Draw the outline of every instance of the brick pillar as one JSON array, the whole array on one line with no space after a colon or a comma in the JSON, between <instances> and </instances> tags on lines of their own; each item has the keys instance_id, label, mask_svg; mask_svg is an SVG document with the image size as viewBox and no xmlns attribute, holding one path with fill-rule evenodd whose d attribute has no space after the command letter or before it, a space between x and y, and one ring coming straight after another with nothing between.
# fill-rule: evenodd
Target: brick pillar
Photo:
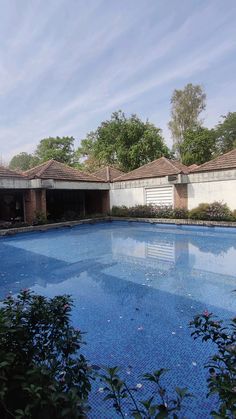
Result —
<instances>
[{"instance_id":1,"label":"brick pillar","mask_svg":"<svg viewBox=\"0 0 236 419\"><path fill-rule=\"evenodd\" d=\"M39 212L43 213L46 217L47 212L46 203L46 191L45 189L43 190L37 190L36 193L36 211Z\"/></svg>"},{"instance_id":2,"label":"brick pillar","mask_svg":"<svg viewBox=\"0 0 236 419\"><path fill-rule=\"evenodd\" d=\"M109 213L110 209L110 202L109 191L102 191L102 214L105 214Z\"/></svg>"},{"instance_id":3,"label":"brick pillar","mask_svg":"<svg viewBox=\"0 0 236 419\"><path fill-rule=\"evenodd\" d=\"M187 188L187 184L178 184L174 186L174 208L178 208L187 209L188 207L188 197Z\"/></svg>"},{"instance_id":4,"label":"brick pillar","mask_svg":"<svg viewBox=\"0 0 236 419\"><path fill-rule=\"evenodd\" d=\"M29 189L31 190L26 190L24 196L24 208L25 212L24 217L26 222L30 224L35 220L36 213L39 212L45 215L45 217L47 212L46 205L46 190L37 190Z\"/></svg>"}]
</instances>

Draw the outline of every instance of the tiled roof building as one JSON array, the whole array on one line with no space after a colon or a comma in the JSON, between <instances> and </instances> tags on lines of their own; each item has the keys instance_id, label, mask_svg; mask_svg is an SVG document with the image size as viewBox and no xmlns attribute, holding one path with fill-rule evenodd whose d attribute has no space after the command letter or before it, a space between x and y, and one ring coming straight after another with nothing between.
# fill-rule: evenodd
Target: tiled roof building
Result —
<instances>
[{"instance_id":1,"label":"tiled roof building","mask_svg":"<svg viewBox=\"0 0 236 419\"><path fill-rule=\"evenodd\" d=\"M188 167L184 165L178 161L169 159L162 157L158 159L144 165L134 170L115 179L115 181L119 181L119 182L123 181L150 178L160 177L177 174L188 174Z\"/></svg>"},{"instance_id":2,"label":"tiled roof building","mask_svg":"<svg viewBox=\"0 0 236 419\"><path fill-rule=\"evenodd\" d=\"M116 168L110 166L106 166L106 167L101 168L95 172L94 171L93 175L98 177L102 179L104 181L111 182L116 178L124 174L125 173Z\"/></svg>"},{"instance_id":3,"label":"tiled roof building","mask_svg":"<svg viewBox=\"0 0 236 419\"><path fill-rule=\"evenodd\" d=\"M214 171L219 170L231 169L236 168L236 148L227 153L223 154L214 159L207 162L192 170L192 172Z\"/></svg>"},{"instance_id":4,"label":"tiled roof building","mask_svg":"<svg viewBox=\"0 0 236 419\"><path fill-rule=\"evenodd\" d=\"M24 172L24 175L29 179L49 179L60 180L71 181L92 182L102 182L102 180L95 176L91 174L86 173L74 168L68 166L64 164L54 160L50 160Z\"/></svg>"},{"instance_id":5,"label":"tiled roof building","mask_svg":"<svg viewBox=\"0 0 236 419\"><path fill-rule=\"evenodd\" d=\"M0 166L0 177L9 178L7 177L12 178L23 178L23 175L20 173L9 169L3 166Z\"/></svg>"}]
</instances>

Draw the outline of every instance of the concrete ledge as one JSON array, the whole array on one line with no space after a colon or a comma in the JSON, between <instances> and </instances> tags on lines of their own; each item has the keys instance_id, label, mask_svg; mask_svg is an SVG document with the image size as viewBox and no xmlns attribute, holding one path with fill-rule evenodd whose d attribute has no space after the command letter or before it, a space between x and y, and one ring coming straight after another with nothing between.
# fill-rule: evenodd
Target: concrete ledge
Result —
<instances>
[{"instance_id":1,"label":"concrete ledge","mask_svg":"<svg viewBox=\"0 0 236 419\"><path fill-rule=\"evenodd\" d=\"M3 229L0 230L0 236L14 235L14 234L30 232L41 231L47 231L53 229L57 229L65 227L69 228L77 225L88 224L92 224L103 221L107 221L110 220L110 217L103 217L99 218L92 218L80 220L55 223L40 225L31 226L15 228Z\"/></svg>"},{"instance_id":2,"label":"concrete ledge","mask_svg":"<svg viewBox=\"0 0 236 419\"><path fill-rule=\"evenodd\" d=\"M205 221L201 220L179 219L153 218L145 218L125 217L121 217L103 216L105 217L91 218L81 220L56 223L41 225L24 227L5 229L0 230L0 236L4 236L13 235L21 233L44 231L68 227L68 228L73 227L78 225L89 224L93 224L101 222L121 221L136 222L142 222L156 224L163 224L182 225L216 227L234 227L236 233L236 222L218 221Z\"/></svg>"},{"instance_id":3,"label":"concrete ledge","mask_svg":"<svg viewBox=\"0 0 236 419\"><path fill-rule=\"evenodd\" d=\"M236 230L236 222L218 221L195 220L187 219L178 219L156 218L126 217L110 217L111 222L112 221L126 221L133 222L131 221L140 222L145 222L161 224L183 225L198 226L227 227L234 227Z\"/></svg>"}]
</instances>

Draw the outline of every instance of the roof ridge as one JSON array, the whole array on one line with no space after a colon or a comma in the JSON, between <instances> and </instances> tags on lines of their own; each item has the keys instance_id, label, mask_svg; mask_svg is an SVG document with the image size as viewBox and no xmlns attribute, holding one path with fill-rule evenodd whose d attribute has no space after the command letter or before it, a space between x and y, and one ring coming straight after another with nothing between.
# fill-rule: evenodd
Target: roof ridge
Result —
<instances>
[{"instance_id":1,"label":"roof ridge","mask_svg":"<svg viewBox=\"0 0 236 419\"><path fill-rule=\"evenodd\" d=\"M180 161L179 160L169 159L166 158L171 165L171 166L180 171L180 173L184 171L182 170L173 163L181 164L180 165L185 167L187 172L188 172L188 167Z\"/></svg>"},{"instance_id":2,"label":"roof ridge","mask_svg":"<svg viewBox=\"0 0 236 419\"><path fill-rule=\"evenodd\" d=\"M39 168L43 166L50 161L54 160L52 159L49 160L44 162L43 162L35 166L31 167L31 168L24 171L22 172L26 175L32 171L34 170L34 171Z\"/></svg>"},{"instance_id":3,"label":"roof ridge","mask_svg":"<svg viewBox=\"0 0 236 419\"><path fill-rule=\"evenodd\" d=\"M173 167L176 169L176 167L173 163L172 160L165 157L164 157L167 162Z\"/></svg>"},{"instance_id":4,"label":"roof ridge","mask_svg":"<svg viewBox=\"0 0 236 419\"><path fill-rule=\"evenodd\" d=\"M56 161L52 159L51 160L44 162L44 164L42 168L37 174L37 176L41 176L52 164L52 163Z\"/></svg>"},{"instance_id":5,"label":"roof ridge","mask_svg":"<svg viewBox=\"0 0 236 419\"><path fill-rule=\"evenodd\" d=\"M148 166L162 159L163 159L167 160L168 163L168 160L165 156L162 156L158 158L141 166L126 173L124 173L113 180L118 180L118 179L126 176L140 169L141 168L147 167Z\"/></svg>"}]
</instances>

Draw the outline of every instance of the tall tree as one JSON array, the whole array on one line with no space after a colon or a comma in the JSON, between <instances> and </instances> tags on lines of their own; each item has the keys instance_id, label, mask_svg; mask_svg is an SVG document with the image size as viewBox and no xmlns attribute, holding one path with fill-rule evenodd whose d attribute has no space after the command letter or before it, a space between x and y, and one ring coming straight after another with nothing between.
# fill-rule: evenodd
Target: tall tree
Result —
<instances>
[{"instance_id":1,"label":"tall tree","mask_svg":"<svg viewBox=\"0 0 236 419\"><path fill-rule=\"evenodd\" d=\"M85 139L81 141L81 145L78 150L78 155L86 158L85 165L88 169L93 170L100 166L108 164L116 166L125 171L130 171L161 156L169 156L169 149L165 144L161 133L161 129L156 127L148 121L144 122L136 115L131 115L131 117L126 117L122 111L112 113L110 120L102 122L96 131L89 133Z\"/></svg>"},{"instance_id":2,"label":"tall tree","mask_svg":"<svg viewBox=\"0 0 236 419\"><path fill-rule=\"evenodd\" d=\"M236 112L229 112L227 115L223 116L223 121L216 126L217 150L220 155L221 154L225 153L231 150L236 147Z\"/></svg>"},{"instance_id":3,"label":"tall tree","mask_svg":"<svg viewBox=\"0 0 236 419\"><path fill-rule=\"evenodd\" d=\"M34 166L38 164L39 161L38 158L31 154L29 154L25 152L21 152L13 157L10 162L9 165L10 169L15 170L19 170L24 171L29 169Z\"/></svg>"},{"instance_id":4,"label":"tall tree","mask_svg":"<svg viewBox=\"0 0 236 419\"><path fill-rule=\"evenodd\" d=\"M57 137L55 138L51 137L48 138L42 139L37 147L35 152L35 156L42 162L52 159L54 159L58 161L72 166L75 162L74 139L73 137Z\"/></svg>"},{"instance_id":5,"label":"tall tree","mask_svg":"<svg viewBox=\"0 0 236 419\"><path fill-rule=\"evenodd\" d=\"M173 148L177 155L180 156L180 146L182 142L184 137L184 133L188 130L192 130L201 125L201 121L198 117L205 108L206 104L206 95L200 85L194 85L189 83L181 90L175 89L172 95L171 100L171 120L169 123L169 128L170 128L174 144Z\"/></svg>"},{"instance_id":6,"label":"tall tree","mask_svg":"<svg viewBox=\"0 0 236 419\"><path fill-rule=\"evenodd\" d=\"M181 161L186 165L196 164L200 165L212 159L214 155L216 148L216 132L212 129L210 130L206 128L202 127L198 127L194 130L189 130L185 131L184 135L184 139L180 145L179 149L181 157Z\"/></svg>"}]
</instances>

